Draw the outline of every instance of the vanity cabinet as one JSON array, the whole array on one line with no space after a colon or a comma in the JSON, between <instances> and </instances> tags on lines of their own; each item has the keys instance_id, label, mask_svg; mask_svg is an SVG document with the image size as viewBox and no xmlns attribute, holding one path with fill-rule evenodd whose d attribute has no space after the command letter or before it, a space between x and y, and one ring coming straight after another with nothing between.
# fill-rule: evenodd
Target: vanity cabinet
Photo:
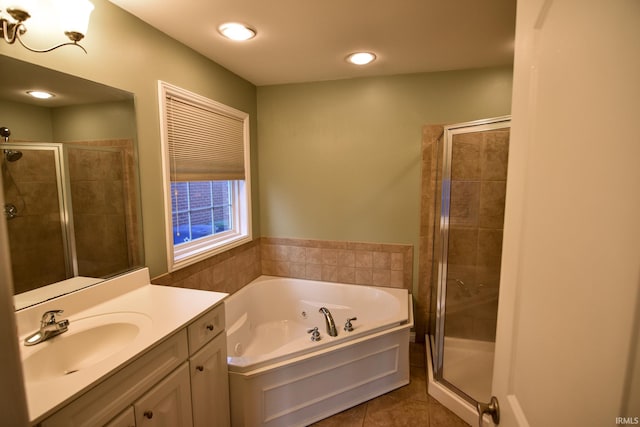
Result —
<instances>
[{"instance_id":1,"label":"vanity cabinet","mask_svg":"<svg viewBox=\"0 0 640 427\"><path fill-rule=\"evenodd\" d=\"M224 304L219 304L146 352L41 422L41 427L93 427L97 426L120 427L189 427L218 426L225 427L230 425L228 383L226 356L226 335L224 331Z\"/></svg>"}]
</instances>

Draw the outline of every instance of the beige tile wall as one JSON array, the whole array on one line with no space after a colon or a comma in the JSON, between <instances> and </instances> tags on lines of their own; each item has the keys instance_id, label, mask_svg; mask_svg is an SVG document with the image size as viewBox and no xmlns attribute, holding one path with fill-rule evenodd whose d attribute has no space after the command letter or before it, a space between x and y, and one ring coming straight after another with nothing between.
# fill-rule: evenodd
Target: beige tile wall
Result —
<instances>
[{"instance_id":1,"label":"beige tile wall","mask_svg":"<svg viewBox=\"0 0 640 427\"><path fill-rule=\"evenodd\" d=\"M413 249L411 245L380 244L328 241L270 238L260 238L251 242L182 269L152 279L152 283L157 284L230 293L234 293L256 278L261 275L270 275L299 278L411 289L412 277Z\"/></svg>"},{"instance_id":2,"label":"beige tile wall","mask_svg":"<svg viewBox=\"0 0 640 427\"><path fill-rule=\"evenodd\" d=\"M452 306L466 305L465 310L451 311L447 315L447 336L494 341L497 315L497 298L500 274L508 153L509 129L477 133L461 134L454 136L452 153L451 202L448 262L448 287L455 286L447 295L448 305L450 293ZM465 283L466 289L455 284L458 279Z\"/></svg>"},{"instance_id":3,"label":"beige tile wall","mask_svg":"<svg viewBox=\"0 0 640 427\"><path fill-rule=\"evenodd\" d=\"M80 275L99 277L116 273L143 264L141 233L141 223L137 212L138 190L134 152L134 142L130 138L117 140L83 141L68 143L69 177L71 188L77 261ZM3 164L4 190L8 203L15 203L19 210L19 216L8 222L10 244L16 256L12 256L15 292L19 293L67 278L59 213L55 161L52 152L47 150L24 150L24 157L17 162ZM114 147L119 152L102 152L82 150L87 146ZM96 238L103 244L96 245Z\"/></svg>"},{"instance_id":4,"label":"beige tile wall","mask_svg":"<svg viewBox=\"0 0 640 427\"><path fill-rule=\"evenodd\" d=\"M354 284L382 286L411 289L412 280L413 249L411 245L367 243L353 242L274 238L262 238L262 274Z\"/></svg>"},{"instance_id":5,"label":"beige tile wall","mask_svg":"<svg viewBox=\"0 0 640 427\"><path fill-rule=\"evenodd\" d=\"M122 151L98 151L82 148L68 147L69 170L69 178L74 220L74 231L79 275L83 276L102 277L131 268L127 237L126 208L126 189L124 157Z\"/></svg>"},{"instance_id":6,"label":"beige tile wall","mask_svg":"<svg viewBox=\"0 0 640 427\"><path fill-rule=\"evenodd\" d=\"M230 293L234 293L253 280L261 275L261 263L260 238L250 242L174 272L153 278L151 282L155 284Z\"/></svg>"},{"instance_id":7,"label":"beige tile wall","mask_svg":"<svg viewBox=\"0 0 640 427\"><path fill-rule=\"evenodd\" d=\"M137 172L137 163L133 139L115 139L113 140L77 141L66 143L70 146L69 153L70 162L74 162L72 153L82 153L81 147L104 147L117 148L121 154L122 168L117 168L122 172L119 178L123 183L124 194L118 202L119 206L110 206L120 209L124 216L124 226L126 230L127 263L129 267L144 265L144 259L142 241L142 225L138 207L139 199L139 188ZM91 170L95 168L96 162L91 162L88 154L83 154L75 159L77 163L77 169L84 172L79 175L75 175L75 181L96 181L96 173ZM107 163L100 162L106 167ZM105 153L97 155L103 157ZM75 151L73 147L80 148ZM81 193L76 195L82 197ZM105 171L103 175L109 173Z\"/></svg>"},{"instance_id":8,"label":"beige tile wall","mask_svg":"<svg viewBox=\"0 0 640 427\"><path fill-rule=\"evenodd\" d=\"M18 216L7 221L8 236L12 253L11 259L15 293L25 292L66 278L65 255L61 249L63 245L58 200L55 160L53 152L49 150L24 150L22 158L16 162L2 162L2 168L5 202L15 205L18 210Z\"/></svg>"},{"instance_id":9,"label":"beige tile wall","mask_svg":"<svg viewBox=\"0 0 640 427\"><path fill-rule=\"evenodd\" d=\"M507 167L509 133L508 129L477 133L455 135L452 156L450 222L448 260L448 280L447 307L451 304L453 309L447 312L447 335L484 340L495 340L495 326L497 310L497 294L499 283ZM434 156L441 157L441 153L436 153L438 146L437 141L443 130L443 126L426 126L423 130L423 170L421 232L421 248L419 264L419 289L417 305L425 319L433 319L435 309L431 305L432 292L435 281L433 244L439 235L433 232L436 219L439 214L439 189L436 176L441 167L435 163ZM466 287L461 286L458 281L462 281Z\"/></svg>"}]
</instances>

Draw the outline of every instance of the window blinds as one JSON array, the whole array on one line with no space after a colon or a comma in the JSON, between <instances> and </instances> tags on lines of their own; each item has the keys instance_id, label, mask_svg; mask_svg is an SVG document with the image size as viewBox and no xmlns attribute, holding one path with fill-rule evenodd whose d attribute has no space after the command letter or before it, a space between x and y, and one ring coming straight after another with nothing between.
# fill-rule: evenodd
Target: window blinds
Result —
<instances>
[{"instance_id":1,"label":"window blinds","mask_svg":"<svg viewBox=\"0 0 640 427\"><path fill-rule=\"evenodd\" d=\"M166 115L167 135L170 163L170 181L179 181L245 180L244 158L244 121L202 104L168 94L166 94Z\"/></svg>"}]
</instances>

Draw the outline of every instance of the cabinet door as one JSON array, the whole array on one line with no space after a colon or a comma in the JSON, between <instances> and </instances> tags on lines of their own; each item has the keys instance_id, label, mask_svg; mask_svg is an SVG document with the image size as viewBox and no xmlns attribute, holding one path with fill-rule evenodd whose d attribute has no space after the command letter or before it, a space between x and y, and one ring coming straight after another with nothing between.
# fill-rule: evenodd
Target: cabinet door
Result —
<instances>
[{"instance_id":1,"label":"cabinet door","mask_svg":"<svg viewBox=\"0 0 640 427\"><path fill-rule=\"evenodd\" d=\"M226 351L226 333L221 333L190 359L192 398L194 427L226 427L230 425L229 404L229 393Z\"/></svg>"},{"instance_id":2,"label":"cabinet door","mask_svg":"<svg viewBox=\"0 0 640 427\"><path fill-rule=\"evenodd\" d=\"M105 427L136 427L136 423L135 419L134 410L132 406L128 408L115 418L105 425Z\"/></svg>"},{"instance_id":3,"label":"cabinet door","mask_svg":"<svg viewBox=\"0 0 640 427\"><path fill-rule=\"evenodd\" d=\"M188 366L186 362L140 398L134 405L136 424L137 427L189 427L193 426L191 408L190 385Z\"/></svg>"}]
</instances>

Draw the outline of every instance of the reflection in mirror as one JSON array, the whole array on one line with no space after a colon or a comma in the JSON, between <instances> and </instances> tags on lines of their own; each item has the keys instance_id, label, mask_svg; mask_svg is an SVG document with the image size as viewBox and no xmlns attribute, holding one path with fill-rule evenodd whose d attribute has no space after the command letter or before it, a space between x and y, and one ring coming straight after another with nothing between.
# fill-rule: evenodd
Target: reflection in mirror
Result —
<instances>
[{"instance_id":1,"label":"reflection in mirror","mask_svg":"<svg viewBox=\"0 0 640 427\"><path fill-rule=\"evenodd\" d=\"M0 67L3 77L0 85L0 161L5 202L3 217L7 224L15 295L15 307L19 309L87 286L144 265L143 255L137 162L135 115L132 94L116 89L0 55ZM53 99L41 100L29 97L25 92L36 89L54 93Z\"/></svg>"}]
</instances>

